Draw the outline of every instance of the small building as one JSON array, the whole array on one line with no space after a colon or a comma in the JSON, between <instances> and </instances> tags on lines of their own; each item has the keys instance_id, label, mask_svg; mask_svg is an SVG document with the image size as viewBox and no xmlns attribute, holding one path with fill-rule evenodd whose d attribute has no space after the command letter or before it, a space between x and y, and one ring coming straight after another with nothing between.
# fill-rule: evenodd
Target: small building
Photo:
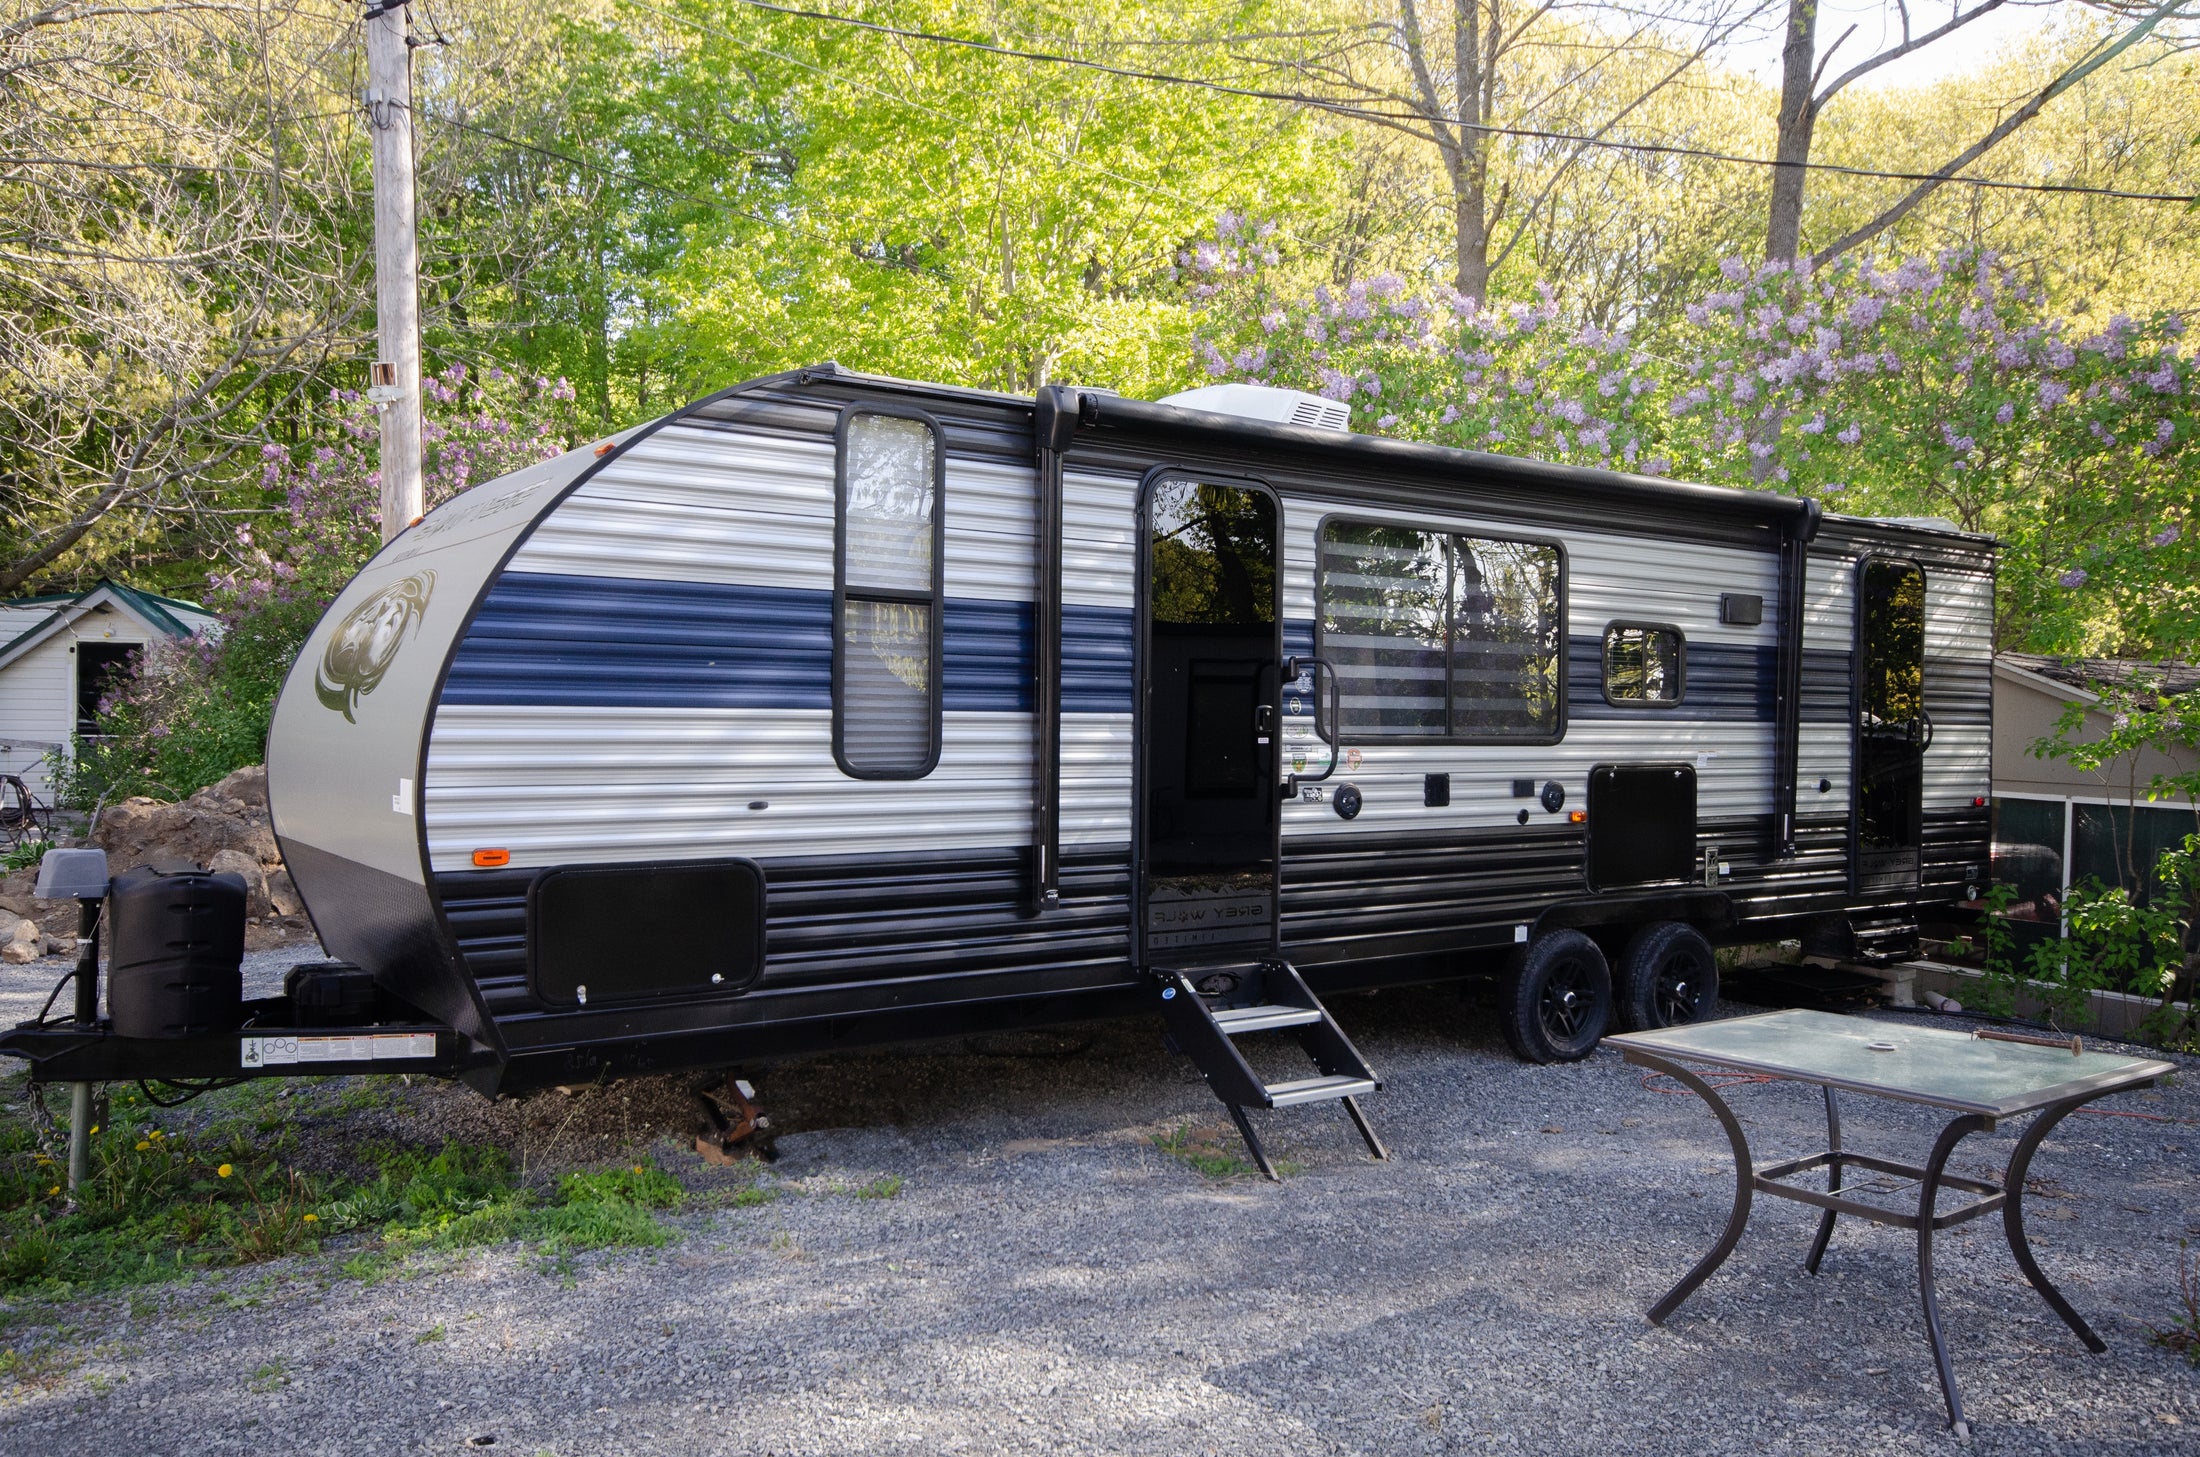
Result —
<instances>
[{"instance_id":1,"label":"small building","mask_svg":"<svg viewBox=\"0 0 2200 1457\"><path fill-rule=\"evenodd\" d=\"M103 579L88 590L0 601L0 772L20 776L37 796L53 799L49 755L70 756L77 736L94 732L99 703L136 653L157 640L180 640L218 627L218 619L204 607Z\"/></svg>"},{"instance_id":2,"label":"small building","mask_svg":"<svg viewBox=\"0 0 2200 1457\"><path fill-rule=\"evenodd\" d=\"M1995 658L1993 706L1994 878L2017 887L2012 918L2058 924L2060 907L2072 885L2092 878L2145 896L2159 855L2200 829L2200 807L2188 797L2155 801L2147 797L2156 776L2189 774L2200 767L2200 753L2140 749L2091 771L2032 752L2036 743L2052 736L2067 704L2084 703L2088 709L2082 742L2103 737L2112 727L2101 690L2142 685L2170 695L2200 688L2200 666L2107 659L2065 659L2004 652Z\"/></svg>"}]
</instances>

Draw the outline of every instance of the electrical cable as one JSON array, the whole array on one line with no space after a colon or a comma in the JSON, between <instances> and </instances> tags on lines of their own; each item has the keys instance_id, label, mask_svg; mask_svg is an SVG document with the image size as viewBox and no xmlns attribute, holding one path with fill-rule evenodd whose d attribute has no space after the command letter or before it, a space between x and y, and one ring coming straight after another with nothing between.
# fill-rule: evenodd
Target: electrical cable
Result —
<instances>
[{"instance_id":1,"label":"electrical cable","mask_svg":"<svg viewBox=\"0 0 2200 1457\"><path fill-rule=\"evenodd\" d=\"M2086 185L2014 181L1973 176L1862 167L1826 162L1786 162L1670 143L1618 140L1552 129L1465 122L1451 117L1432 117L1417 111L1395 111L1309 94L1233 84L1051 52L1025 50L988 41L921 30L763 0L731 0L747 8L788 17L821 22L924 43L969 50L1005 59L1084 70L1126 79L1306 107L1343 117L1396 126L1442 125L1485 135L1763 168L1785 168L1878 180L1939 183L1985 189L2098 197L2119 200L2180 205L2200 203L2200 194L2142 192ZM626 5L696 29L712 29L643 0L621 0Z\"/></svg>"},{"instance_id":2,"label":"electrical cable","mask_svg":"<svg viewBox=\"0 0 2200 1457\"><path fill-rule=\"evenodd\" d=\"M224 1079L211 1079L198 1083L173 1079L138 1079L135 1084L148 1102L154 1106L166 1109L179 1107L205 1094L241 1085L251 1079L244 1077ZM159 1082L164 1086L182 1090L184 1097L164 1099L152 1092L151 1082Z\"/></svg>"}]
</instances>

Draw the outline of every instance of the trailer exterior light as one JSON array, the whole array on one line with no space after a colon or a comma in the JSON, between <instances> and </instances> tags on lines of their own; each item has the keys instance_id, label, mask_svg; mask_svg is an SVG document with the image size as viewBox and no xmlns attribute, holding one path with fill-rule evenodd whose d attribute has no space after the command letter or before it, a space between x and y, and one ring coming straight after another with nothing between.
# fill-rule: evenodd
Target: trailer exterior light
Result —
<instances>
[{"instance_id":1,"label":"trailer exterior light","mask_svg":"<svg viewBox=\"0 0 2200 1457\"><path fill-rule=\"evenodd\" d=\"M1582 824L1586 822L1587 814L1585 810L1574 810L1569 813L1568 818L1569 822L1575 824Z\"/></svg>"},{"instance_id":2,"label":"trailer exterior light","mask_svg":"<svg viewBox=\"0 0 2200 1457\"><path fill-rule=\"evenodd\" d=\"M508 849L498 848L483 848L474 850L471 857L472 863L476 868L502 868L510 865L511 855Z\"/></svg>"}]
</instances>

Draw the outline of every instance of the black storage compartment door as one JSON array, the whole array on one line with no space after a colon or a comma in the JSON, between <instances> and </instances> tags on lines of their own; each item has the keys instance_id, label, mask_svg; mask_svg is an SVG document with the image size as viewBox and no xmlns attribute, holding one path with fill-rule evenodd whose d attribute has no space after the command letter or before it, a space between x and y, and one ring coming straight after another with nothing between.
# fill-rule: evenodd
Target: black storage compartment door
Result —
<instances>
[{"instance_id":1,"label":"black storage compartment door","mask_svg":"<svg viewBox=\"0 0 2200 1457\"><path fill-rule=\"evenodd\" d=\"M1599 765L1590 772L1587 797L1588 879L1593 890L1690 880L1695 870L1697 807L1697 781L1694 767L1686 763Z\"/></svg>"},{"instance_id":2,"label":"black storage compartment door","mask_svg":"<svg viewBox=\"0 0 2200 1457\"><path fill-rule=\"evenodd\" d=\"M538 876L528 892L527 936L530 984L537 998L552 1006L594 1005L663 997L730 994L750 986L761 972L764 958L765 884L761 868L748 860L557 868Z\"/></svg>"}]
</instances>

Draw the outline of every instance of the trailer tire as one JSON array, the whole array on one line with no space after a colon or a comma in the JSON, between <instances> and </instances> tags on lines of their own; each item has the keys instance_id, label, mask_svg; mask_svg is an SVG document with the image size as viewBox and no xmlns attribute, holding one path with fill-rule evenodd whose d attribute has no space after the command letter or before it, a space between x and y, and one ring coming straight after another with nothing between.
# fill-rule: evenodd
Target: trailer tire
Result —
<instances>
[{"instance_id":1,"label":"trailer tire","mask_svg":"<svg viewBox=\"0 0 2200 1457\"><path fill-rule=\"evenodd\" d=\"M1656 922L1640 928L1630 940L1621 958L1618 977L1618 1006L1622 1023L1633 1032L1702 1021L1710 1016L1719 996L1719 975L1715 956L1709 942L1692 926L1682 922Z\"/></svg>"},{"instance_id":2,"label":"trailer tire","mask_svg":"<svg viewBox=\"0 0 2200 1457\"><path fill-rule=\"evenodd\" d=\"M1548 931L1534 940L1516 957L1500 983L1500 1020L1508 1044L1522 1060L1540 1064L1581 1060L1592 1053L1608 1026L1612 1008L1612 982L1606 957L1594 941L1579 930Z\"/></svg>"}]
</instances>

